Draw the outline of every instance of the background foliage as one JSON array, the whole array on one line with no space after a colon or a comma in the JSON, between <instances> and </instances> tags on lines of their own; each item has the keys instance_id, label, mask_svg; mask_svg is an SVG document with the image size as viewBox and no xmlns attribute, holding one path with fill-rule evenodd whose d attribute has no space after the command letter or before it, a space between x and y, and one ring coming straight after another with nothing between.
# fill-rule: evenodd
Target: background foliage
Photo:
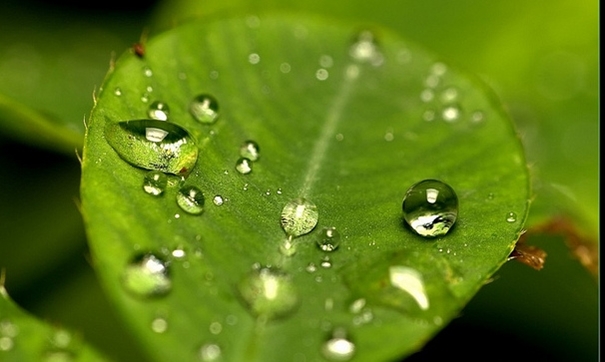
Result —
<instances>
[{"instance_id":1,"label":"background foliage","mask_svg":"<svg viewBox=\"0 0 605 362\"><path fill-rule=\"evenodd\" d=\"M0 139L2 172L0 178L0 266L6 270L6 289L20 305L42 318L79 330L87 340L117 359L127 359L139 355L101 291L86 258L87 248L78 207L79 166L73 150L81 145L83 122L92 107L92 91L100 85L113 54L119 54L141 38L144 28L153 34L191 15L219 15L224 12L250 12L263 7L312 12L384 25L480 76L495 89L515 121L524 142L534 178L535 199L528 225L530 229L558 215L566 218L580 237L597 243L598 229L598 1L552 1L545 10L543 3L519 1L386 1L348 4L314 1L299 3L283 1L193 3L177 1L149 3L142 8L122 9L118 3L105 3L96 9L72 7L62 3L4 1L0 15ZM448 355L469 355L468 342L490 346L512 356L549 356L553 360L595 360L597 355L598 280L575 260L564 242L565 236L534 233L527 242L543 247L549 254L545 268L539 273L518 263L508 263L498 272L494 283L487 285L465 309L463 315L440 333L414 360L447 350ZM21 120L25 119L53 125L40 134Z\"/></svg>"}]
</instances>

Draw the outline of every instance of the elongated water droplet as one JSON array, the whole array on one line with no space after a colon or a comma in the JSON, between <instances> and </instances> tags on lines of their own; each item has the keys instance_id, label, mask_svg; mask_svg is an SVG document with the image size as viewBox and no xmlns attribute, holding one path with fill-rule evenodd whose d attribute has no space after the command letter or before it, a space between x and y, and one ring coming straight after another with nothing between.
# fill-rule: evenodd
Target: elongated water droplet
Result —
<instances>
[{"instance_id":1,"label":"elongated water droplet","mask_svg":"<svg viewBox=\"0 0 605 362\"><path fill-rule=\"evenodd\" d=\"M348 361L354 356L355 352L355 344L350 340L347 337L346 331L342 329L337 329L333 331L331 338L326 341L322 346L322 350L321 351L325 358L331 361Z\"/></svg>"},{"instance_id":2,"label":"elongated water droplet","mask_svg":"<svg viewBox=\"0 0 605 362\"><path fill-rule=\"evenodd\" d=\"M194 118L198 121L202 123L209 124L214 123L217 119L219 115L219 106L217 100L213 96L206 94L201 94L194 98L190 104L189 109Z\"/></svg>"},{"instance_id":3,"label":"elongated water droplet","mask_svg":"<svg viewBox=\"0 0 605 362\"><path fill-rule=\"evenodd\" d=\"M243 158L239 158L236 162L236 166L235 167L237 171L241 174L248 174L252 172L252 163L249 159L242 157Z\"/></svg>"},{"instance_id":4,"label":"elongated water droplet","mask_svg":"<svg viewBox=\"0 0 605 362\"><path fill-rule=\"evenodd\" d=\"M181 208L181 209L190 214L196 215L200 214L204 211L204 207L205 199L203 194L201 190L196 187L192 185L186 185L181 188L178 192L176 196L177 203Z\"/></svg>"},{"instance_id":5,"label":"elongated water droplet","mask_svg":"<svg viewBox=\"0 0 605 362\"><path fill-rule=\"evenodd\" d=\"M318 219L318 213L316 205L310 201L303 198L297 198L287 203L282 210L281 217L281 225L283 229L288 236L297 237L309 233L317 225Z\"/></svg>"},{"instance_id":6,"label":"elongated water droplet","mask_svg":"<svg viewBox=\"0 0 605 362\"><path fill-rule=\"evenodd\" d=\"M404 219L415 232L424 237L434 237L444 235L448 232L455 222L458 214L458 199L453 189L448 185L438 180L429 179L417 183L409 188L403 200L403 211Z\"/></svg>"},{"instance_id":7,"label":"elongated water droplet","mask_svg":"<svg viewBox=\"0 0 605 362\"><path fill-rule=\"evenodd\" d=\"M135 296L144 298L161 296L165 295L171 290L172 284L169 274L168 263L158 256L152 253L145 253L135 256L127 266L122 274L122 285L128 292Z\"/></svg>"},{"instance_id":8,"label":"elongated water droplet","mask_svg":"<svg viewBox=\"0 0 605 362\"><path fill-rule=\"evenodd\" d=\"M317 243L320 249L324 251L330 252L336 250L340 244L340 234L335 227L324 227L321 231L317 239Z\"/></svg>"},{"instance_id":9,"label":"elongated water droplet","mask_svg":"<svg viewBox=\"0 0 605 362\"><path fill-rule=\"evenodd\" d=\"M238 289L243 300L251 313L260 318L267 320L271 320L287 316L298 306L299 301L297 292L295 286L287 274L275 268L264 267L254 270L239 283Z\"/></svg>"},{"instance_id":10,"label":"elongated water droplet","mask_svg":"<svg viewBox=\"0 0 605 362\"><path fill-rule=\"evenodd\" d=\"M240 147L240 155L244 158L246 158L251 161L256 161L259 159L260 155L260 148L258 144L254 141L252 140L246 140Z\"/></svg>"},{"instance_id":11,"label":"elongated water droplet","mask_svg":"<svg viewBox=\"0 0 605 362\"><path fill-rule=\"evenodd\" d=\"M169 113L170 113L168 105L163 102L159 101L154 101L154 102L150 104L148 111L148 116L152 119L158 120L161 121L167 121Z\"/></svg>"},{"instance_id":12,"label":"elongated water droplet","mask_svg":"<svg viewBox=\"0 0 605 362\"><path fill-rule=\"evenodd\" d=\"M193 139L186 130L175 124L156 120L135 120L116 123L107 123L105 130L105 136L108 142L122 159L137 167L185 176L189 174L197 162L198 154L198 149Z\"/></svg>"},{"instance_id":13,"label":"elongated water droplet","mask_svg":"<svg viewBox=\"0 0 605 362\"><path fill-rule=\"evenodd\" d=\"M389 277L391 285L407 293L412 296L422 310L427 310L429 307L429 302L420 273L414 269L409 267L397 265L389 267Z\"/></svg>"},{"instance_id":14,"label":"elongated water droplet","mask_svg":"<svg viewBox=\"0 0 605 362\"><path fill-rule=\"evenodd\" d=\"M158 196L162 194L165 190L168 182L168 178L163 172L157 171L150 171L144 176L143 188L145 192L149 194L154 196Z\"/></svg>"}]
</instances>

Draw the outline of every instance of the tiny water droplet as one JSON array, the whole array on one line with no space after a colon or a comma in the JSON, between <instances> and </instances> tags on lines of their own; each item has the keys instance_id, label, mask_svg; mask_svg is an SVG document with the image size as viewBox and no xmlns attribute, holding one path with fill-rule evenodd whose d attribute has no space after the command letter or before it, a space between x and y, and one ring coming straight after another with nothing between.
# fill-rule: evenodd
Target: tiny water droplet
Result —
<instances>
[{"instance_id":1,"label":"tiny water droplet","mask_svg":"<svg viewBox=\"0 0 605 362\"><path fill-rule=\"evenodd\" d=\"M168 327L168 323L166 319L159 317L157 318L156 318L152 321L151 326L152 331L159 334L164 333L166 332Z\"/></svg>"},{"instance_id":2,"label":"tiny water droplet","mask_svg":"<svg viewBox=\"0 0 605 362\"><path fill-rule=\"evenodd\" d=\"M209 124L215 123L219 115L219 106L217 100L213 96L206 94L202 94L195 97L190 104L189 107L190 112L196 120L202 123Z\"/></svg>"},{"instance_id":3,"label":"tiny water droplet","mask_svg":"<svg viewBox=\"0 0 605 362\"><path fill-rule=\"evenodd\" d=\"M453 105L451 106L445 107L442 112L442 117L445 121L450 122L456 121L459 118L460 114L460 108L457 106Z\"/></svg>"},{"instance_id":4,"label":"tiny water droplet","mask_svg":"<svg viewBox=\"0 0 605 362\"><path fill-rule=\"evenodd\" d=\"M321 67L325 68L329 68L333 66L333 59L331 56L327 55L322 55L319 60L319 63Z\"/></svg>"},{"instance_id":5,"label":"tiny water droplet","mask_svg":"<svg viewBox=\"0 0 605 362\"><path fill-rule=\"evenodd\" d=\"M252 172L252 163L248 158L242 157L236 161L235 169L241 174L248 174Z\"/></svg>"},{"instance_id":6,"label":"tiny water droplet","mask_svg":"<svg viewBox=\"0 0 605 362\"><path fill-rule=\"evenodd\" d=\"M422 91L420 95L421 100L426 103L427 102L429 102L434 99L434 93L432 89L428 89L428 88Z\"/></svg>"},{"instance_id":7,"label":"tiny water droplet","mask_svg":"<svg viewBox=\"0 0 605 362\"><path fill-rule=\"evenodd\" d=\"M285 256L289 257L294 255L297 251L297 248L295 242L293 242L291 238L287 238L284 242L280 244L279 249L280 253Z\"/></svg>"},{"instance_id":8,"label":"tiny water droplet","mask_svg":"<svg viewBox=\"0 0 605 362\"><path fill-rule=\"evenodd\" d=\"M164 173L160 171L150 171L144 176L143 188L145 192L149 194L154 196L158 196L162 194L165 190L167 186L168 181L168 177Z\"/></svg>"},{"instance_id":9,"label":"tiny water droplet","mask_svg":"<svg viewBox=\"0 0 605 362\"><path fill-rule=\"evenodd\" d=\"M297 237L309 233L316 225L318 221L318 213L316 205L310 201L304 198L297 198L287 203L282 210L281 215L281 224L282 228L288 236Z\"/></svg>"},{"instance_id":10,"label":"tiny water droplet","mask_svg":"<svg viewBox=\"0 0 605 362\"><path fill-rule=\"evenodd\" d=\"M124 270L121 277L122 284L126 291L137 297L146 298L164 296L171 290L172 284L169 274L168 263L158 256L152 253L144 253L135 256L129 263Z\"/></svg>"},{"instance_id":11,"label":"tiny water droplet","mask_svg":"<svg viewBox=\"0 0 605 362\"><path fill-rule=\"evenodd\" d=\"M324 256L326 257L323 257L320 263L320 266L323 268L328 269L332 267L332 263L330 258L328 256Z\"/></svg>"},{"instance_id":12,"label":"tiny water droplet","mask_svg":"<svg viewBox=\"0 0 605 362\"><path fill-rule=\"evenodd\" d=\"M250 55L249 53L248 59L249 63L254 65L259 63L260 62L260 58L259 54L255 53L251 53Z\"/></svg>"},{"instance_id":13,"label":"tiny water droplet","mask_svg":"<svg viewBox=\"0 0 605 362\"><path fill-rule=\"evenodd\" d=\"M392 286L405 292L412 296L422 310L427 310L429 307L429 301L425 289L421 274L413 268L399 265L389 267L389 278Z\"/></svg>"},{"instance_id":14,"label":"tiny water droplet","mask_svg":"<svg viewBox=\"0 0 605 362\"><path fill-rule=\"evenodd\" d=\"M181 209L190 214L197 215L201 214L204 210L204 205L205 199L203 194L201 190L196 187L192 185L186 185L181 188L178 192L176 196L177 203L181 208Z\"/></svg>"},{"instance_id":15,"label":"tiny water droplet","mask_svg":"<svg viewBox=\"0 0 605 362\"><path fill-rule=\"evenodd\" d=\"M509 212L506 216L506 221L510 223L513 223L517 221L517 217L516 213L512 212Z\"/></svg>"},{"instance_id":16,"label":"tiny water droplet","mask_svg":"<svg viewBox=\"0 0 605 362\"><path fill-rule=\"evenodd\" d=\"M287 274L277 269L268 267L263 267L252 271L239 283L238 288L242 298L251 313L260 318L267 320L271 320L281 318L286 316L293 312L298 305L299 301L297 292L295 286Z\"/></svg>"},{"instance_id":17,"label":"tiny water droplet","mask_svg":"<svg viewBox=\"0 0 605 362\"><path fill-rule=\"evenodd\" d=\"M444 235L448 232L455 222L458 214L458 199L453 189L448 185L438 180L428 179L417 183L411 186L407 191L403 200L402 206L404 219L413 230L420 235L426 237L434 237Z\"/></svg>"},{"instance_id":18,"label":"tiny water droplet","mask_svg":"<svg viewBox=\"0 0 605 362\"><path fill-rule=\"evenodd\" d=\"M315 264L312 262L310 262L305 269L306 271L310 273L314 273L317 269Z\"/></svg>"},{"instance_id":19,"label":"tiny water droplet","mask_svg":"<svg viewBox=\"0 0 605 362\"><path fill-rule=\"evenodd\" d=\"M152 119L158 120L161 121L167 121L169 113L170 113L168 105L166 103L159 101L154 101L154 102L150 104L148 111L148 116Z\"/></svg>"},{"instance_id":20,"label":"tiny water droplet","mask_svg":"<svg viewBox=\"0 0 605 362\"><path fill-rule=\"evenodd\" d=\"M116 87L114 90L114 95L119 96L123 95L122 94L122 91L120 87Z\"/></svg>"},{"instance_id":21,"label":"tiny water droplet","mask_svg":"<svg viewBox=\"0 0 605 362\"><path fill-rule=\"evenodd\" d=\"M285 62L280 64L280 68L279 68L282 73L286 74L290 72L291 70L291 65L289 63Z\"/></svg>"},{"instance_id":22,"label":"tiny water droplet","mask_svg":"<svg viewBox=\"0 0 605 362\"><path fill-rule=\"evenodd\" d=\"M318 80L322 81L326 80L329 76L329 72L325 69L323 68L321 68L317 70L315 75Z\"/></svg>"},{"instance_id":23,"label":"tiny water droplet","mask_svg":"<svg viewBox=\"0 0 605 362\"><path fill-rule=\"evenodd\" d=\"M432 73L438 76L441 76L445 74L447 70L447 66L443 63L439 62L437 62L432 65L431 70Z\"/></svg>"},{"instance_id":24,"label":"tiny water droplet","mask_svg":"<svg viewBox=\"0 0 605 362\"><path fill-rule=\"evenodd\" d=\"M181 247L177 247L171 251L171 256L176 259L183 259L186 257L186 253L184 249Z\"/></svg>"},{"instance_id":25,"label":"tiny water droplet","mask_svg":"<svg viewBox=\"0 0 605 362\"><path fill-rule=\"evenodd\" d=\"M149 100L149 94L145 92L141 96L141 100L143 103L147 103Z\"/></svg>"},{"instance_id":26,"label":"tiny water droplet","mask_svg":"<svg viewBox=\"0 0 605 362\"><path fill-rule=\"evenodd\" d=\"M108 142L122 159L137 167L185 176L189 174L197 162L198 149L193 139L186 130L175 124L156 120L135 120L107 124L105 130L105 136Z\"/></svg>"},{"instance_id":27,"label":"tiny water droplet","mask_svg":"<svg viewBox=\"0 0 605 362\"><path fill-rule=\"evenodd\" d=\"M430 110L426 110L423 114L423 118L424 120L429 122L434 120L435 118L435 112L436 111L428 109Z\"/></svg>"},{"instance_id":28,"label":"tiny water droplet","mask_svg":"<svg viewBox=\"0 0 605 362\"><path fill-rule=\"evenodd\" d=\"M326 227L321 230L317 239L317 244L322 251L330 252L336 250L340 244L340 234L335 227Z\"/></svg>"},{"instance_id":29,"label":"tiny water droplet","mask_svg":"<svg viewBox=\"0 0 605 362\"><path fill-rule=\"evenodd\" d=\"M355 352L355 345L352 341L348 339L346 331L342 329L337 329L333 331L331 338L326 341L322 346L321 351L325 358L331 361L348 361L354 356Z\"/></svg>"},{"instance_id":30,"label":"tiny water droplet","mask_svg":"<svg viewBox=\"0 0 605 362\"><path fill-rule=\"evenodd\" d=\"M476 111L472 113L471 117L471 121L474 123L481 123L484 119L484 113L481 111Z\"/></svg>"},{"instance_id":31,"label":"tiny water droplet","mask_svg":"<svg viewBox=\"0 0 605 362\"><path fill-rule=\"evenodd\" d=\"M251 161L256 161L259 159L260 155L260 148L258 144L254 141L252 140L246 140L240 147L240 156L244 157Z\"/></svg>"},{"instance_id":32,"label":"tiny water droplet","mask_svg":"<svg viewBox=\"0 0 605 362\"><path fill-rule=\"evenodd\" d=\"M379 48L374 35L371 31L366 30L359 32L349 50L350 57L359 62L367 62L375 66L378 66L382 64L384 60L383 56Z\"/></svg>"},{"instance_id":33,"label":"tiny water droplet","mask_svg":"<svg viewBox=\"0 0 605 362\"><path fill-rule=\"evenodd\" d=\"M199 359L204 362L208 362L219 361L221 358L222 353L221 349L217 344L213 343L208 343L199 348Z\"/></svg>"},{"instance_id":34,"label":"tiny water droplet","mask_svg":"<svg viewBox=\"0 0 605 362\"><path fill-rule=\"evenodd\" d=\"M216 195L213 199L213 201L214 205L219 206L223 205L224 201L223 197L220 195Z\"/></svg>"},{"instance_id":35,"label":"tiny water droplet","mask_svg":"<svg viewBox=\"0 0 605 362\"><path fill-rule=\"evenodd\" d=\"M212 322L209 327L209 331L213 334L216 335L221 333L222 329L223 328L221 323L214 321L216 322Z\"/></svg>"},{"instance_id":36,"label":"tiny water droplet","mask_svg":"<svg viewBox=\"0 0 605 362\"><path fill-rule=\"evenodd\" d=\"M153 72L152 71L149 67L145 66L143 69L143 72L144 76L148 77L152 77L153 76Z\"/></svg>"},{"instance_id":37,"label":"tiny water droplet","mask_svg":"<svg viewBox=\"0 0 605 362\"><path fill-rule=\"evenodd\" d=\"M454 87L449 87L444 90L441 94L441 101L445 103L449 103L455 101L458 97L458 90Z\"/></svg>"},{"instance_id":38,"label":"tiny water droplet","mask_svg":"<svg viewBox=\"0 0 605 362\"><path fill-rule=\"evenodd\" d=\"M0 336L0 351L9 351L13 348L14 344L13 338L8 336Z\"/></svg>"}]
</instances>

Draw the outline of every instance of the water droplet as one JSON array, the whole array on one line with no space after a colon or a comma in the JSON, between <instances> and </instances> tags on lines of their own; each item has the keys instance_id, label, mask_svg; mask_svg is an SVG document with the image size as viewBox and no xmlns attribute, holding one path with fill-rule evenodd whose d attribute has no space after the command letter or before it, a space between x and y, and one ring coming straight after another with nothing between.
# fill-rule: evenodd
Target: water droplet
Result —
<instances>
[{"instance_id":1,"label":"water droplet","mask_svg":"<svg viewBox=\"0 0 605 362\"><path fill-rule=\"evenodd\" d=\"M510 223L513 223L517 221L517 217L516 213L512 212L509 212L506 216L506 221Z\"/></svg>"},{"instance_id":2,"label":"water droplet","mask_svg":"<svg viewBox=\"0 0 605 362\"><path fill-rule=\"evenodd\" d=\"M445 103L449 103L455 101L458 97L458 90L454 87L449 87L444 90L441 94L441 101Z\"/></svg>"},{"instance_id":3,"label":"water droplet","mask_svg":"<svg viewBox=\"0 0 605 362\"><path fill-rule=\"evenodd\" d=\"M484 113L481 111L476 111L472 113L471 117L471 121L474 123L479 123L483 121L484 119Z\"/></svg>"},{"instance_id":4,"label":"water droplet","mask_svg":"<svg viewBox=\"0 0 605 362\"><path fill-rule=\"evenodd\" d=\"M422 236L429 237L434 237L444 235L448 232L455 222L458 214L458 199L453 189L448 185L438 180L428 179L415 184L408 189L403 200L403 211L404 219L415 232Z\"/></svg>"},{"instance_id":5,"label":"water droplet","mask_svg":"<svg viewBox=\"0 0 605 362\"><path fill-rule=\"evenodd\" d=\"M144 76L148 77L152 77L153 76L153 72L152 71L149 67L145 66L143 69L143 72Z\"/></svg>"},{"instance_id":6,"label":"water droplet","mask_svg":"<svg viewBox=\"0 0 605 362\"><path fill-rule=\"evenodd\" d=\"M241 174L248 174L252 172L252 163L248 158L242 157L236 161L236 165L235 167L237 171Z\"/></svg>"},{"instance_id":7,"label":"water droplet","mask_svg":"<svg viewBox=\"0 0 605 362\"><path fill-rule=\"evenodd\" d=\"M285 62L280 64L280 68L279 68L281 72L285 74L290 72L291 70L291 65L289 63Z\"/></svg>"},{"instance_id":8,"label":"water droplet","mask_svg":"<svg viewBox=\"0 0 605 362\"><path fill-rule=\"evenodd\" d=\"M212 343L208 343L199 348L199 359L204 362L217 361L221 359L222 352L220 347L216 344Z\"/></svg>"},{"instance_id":9,"label":"water droplet","mask_svg":"<svg viewBox=\"0 0 605 362\"><path fill-rule=\"evenodd\" d=\"M175 124L156 120L135 120L107 124L105 130L105 136L108 142L122 159L137 167L185 176L189 174L197 162L198 149L193 139L186 130Z\"/></svg>"},{"instance_id":10,"label":"water droplet","mask_svg":"<svg viewBox=\"0 0 605 362\"><path fill-rule=\"evenodd\" d=\"M196 187L192 185L186 185L181 188L178 192L176 196L177 203L181 208L181 209L190 214L197 215L201 214L204 210L204 205L205 199L201 190Z\"/></svg>"},{"instance_id":11,"label":"water droplet","mask_svg":"<svg viewBox=\"0 0 605 362\"><path fill-rule=\"evenodd\" d=\"M319 63L321 67L325 68L329 68L333 66L333 59L331 56L327 55L322 55L319 60Z\"/></svg>"},{"instance_id":12,"label":"water droplet","mask_svg":"<svg viewBox=\"0 0 605 362\"><path fill-rule=\"evenodd\" d=\"M356 38L349 51L350 56L355 60L361 62L367 62L375 66L378 66L382 64L384 60L382 53L380 51L374 35L371 31L365 30L357 34Z\"/></svg>"},{"instance_id":13,"label":"water droplet","mask_svg":"<svg viewBox=\"0 0 605 362\"><path fill-rule=\"evenodd\" d=\"M122 94L122 92L121 88L117 87L114 90L114 95L119 96L123 95Z\"/></svg>"},{"instance_id":14,"label":"water droplet","mask_svg":"<svg viewBox=\"0 0 605 362\"><path fill-rule=\"evenodd\" d=\"M250 64L258 64L260 62L260 58L259 54L255 53L250 53L248 57L248 60Z\"/></svg>"},{"instance_id":15,"label":"water droplet","mask_svg":"<svg viewBox=\"0 0 605 362\"><path fill-rule=\"evenodd\" d=\"M328 256L324 256L326 257L323 257L320 263L320 266L323 268L328 269L332 267L332 263L329 257Z\"/></svg>"},{"instance_id":16,"label":"water droplet","mask_svg":"<svg viewBox=\"0 0 605 362\"><path fill-rule=\"evenodd\" d=\"M280 253L285 256L289 257L294 255L297 251L297 248L295 242L294 243L290 237L280 244L279 249Z\"/></svg>"},{"instance_id":17,"label":"water droplet","mask_svg":"<svg viewBox=\"0 0 605 362\"><path fill-rule=\"evenodd\" d=\"M346 330L341 329L337 329L333 331L331 338L326 341L322 346L321 351L325 358L331 361L348 361L354 356L355 352L355 344L347 338Z\"/></svg>"},{"instance_id":18,"label":"water droplet","mask_svg":"<svg viewBox=\"0 0 605 362\"><path fill-rule=\"evenodd\" d=\"M147 93L143 93L141 96L141 100L143 103L147 103L149 100L149 94Z\"/></svg>"},{"instance_id":19,"label":"water droplet","mask_svg":"<svg viewBox=\"0 0 605 362\"><path fill-rule=\"evenodd\" d=\"M423 114L423 116L422 116L424 120L429 122L434 120L435 118L435 111L433 110L426 110Z\"/></svg>"},{"instance_id":20,"label":"water droplet","mask_svg":"<svg viewBox=\"0 0 605 362\"><path fill-rule=\"evenodd\" d=\"M216 99L210 95L206 94L201 94L194 98L189 107L190 112L196 120L202 123L209 124L216 122L219 115L219 107L218 103Z\"/></svg>"},{"instance_id":21,"label":"water droplet","mask_svg":"<svg viewBox=\"0 0 605 362\"><path fill-rule=\"evenodd\" d=\"M186 253L183 247L177 247L171 251L171 256L176 259L183 259L186 257Z\"/></svg>"},{"instance_id":22,"label":"water droplet","mask_svg":"<svg viewBox=\"0 0 605 362\"><path fill-rule=\"evenodd\" d=\"M221 333L222 329L223 328L221 323L214 321L216 322L212 322L209 327L209 331L213 334L216 335Z\"/></svg>"},{"instance_id":23,"label":"water droplet","mask_svg":"<svg viewBox=\"0 0 605 362\"><path fill-rule=\"evenodd\" d=\"M443 63L439 62L437 62L432 65L431 70L432 73L438 76L441 76L445 74L447 70L447 66Z\"/></svg>"},{"instance_id":24,"label":"water droplet","mask_svg":"<svg viewBox=\"0 0 605 362\"><path fill-rule=\"evenodd\" d=\"M315 264L312 262L310 262L305 269L306 271L310 273L314 273L317 269Z\"/></svg>"},{"instance_id":25,"label":"water droplet","mask_svg":"<svg viewBox=\"0 0 605 362\"><path fill-rule=\"evenodd\" d=\"M271 320L284 317L293 312L298 305L299 301L295 286L288 275L281 271L274 268L267 267L263 267L253 271L248 275L239 283L238 288L242 298L252 314L260 318L267 320Z\"/></svg>"},{"instance_id":26,"label":"water droplet","mask_svg":"<svg viewBox=\"0 0 605 362\"><path fill-rule=\"evenodd\" d=\"M459 118L460 114L460 110L458 106L453 105L451 106L445 107L442 112L442 117L445 121L450 122L456 121Z\"/></svg>"},{"instance_id":27,"label":"water droplet","mask_svg":"<svg viewBox=\"0 0 605 362\"><path fill-rule=\"evenodd\" d=\"M424 89L421 93L420 97L423 102L429 102L434 99L434 93L432 89Z\"/></svg>"},{"instance_id":28,"label":"water droplet","mask_svg":"<svg viewBox=\"0 0 605 362\"><path fill-rule=\"evenodd\" d=\"M287 203L282 210L281 215L281 225L283 229L288 236L297 237L309 233L316 225L318 221L318 213L316 205L310 201L303 198L297 198Z\"/></svg>"},{"instance_id":29,"label":"water droplet","mask_svg":"<svg viewBox=\"0 0 605 362\"><path fill-rule=\"evenodd\" d=\"M429 307L429 301L424 287L424 283L419 272L414 269L404 266L398 265L389 267L389 279L392 286L405 292L412 296L422 310L427 310Z\"/></svg>"},{"instance_id":30,"label":"water droplet","mask_svg":"<svg viewBox=\"0 0 605 362\"><path fill-rule=\"evenodd\" d=\"M159 317L157 318L156 318L152 321L151 326L152 331L159 334L164 333L167 331L168 325L167 320L163 318Z\"/></svg>"},{"instance_id":31,"label":"water droplet","mask_svg":"<svg viewBox=\"0 0 605 362\"><path fill-rule=\"evenodd\" d=\"M4 336L0 336L0 351L9 351L13 348L14 344L13 338L12 337Z\"/></svg>"},{"instance_id":32,"label":"water droplet","mask_svg":"<svg viewBox=\"0 0 605 362\"><path fill-rule=\"evenodd\" d=\"M252 140L246 140L240 147L240 155L245 158L246 158L251 161L256 161L259 159L260 155L260 148L258 144L254 141Z\"/></svg>"},{"instance_id":33,"label":"water droplet","mask_svg":"<svg viewBox=\"0 0 605 362\"><path fill-rule=\"evenodd\" d=\"M340 244L340 234L335 227L324 227L321 231L317 239L317 243L320 249L324 251L330 252L336 250Z\"/></svg>"},{"instance_id":34,"label":"water droplet","mask_svg":"<svg viewBox=\"0 0 605 362\"><path fill-rule=\"evenodd\" d=\"M144 298L161 296L165 295L171 290L172 284L169 274L168 263L158 256L152 253L144 253L134 257L126 267L122 275L121 281L124 288L130 293L135 296Z\"/></svg>"},{"instance_id":35,"label":"water droplet","mask_svg":"<svg viewBox=\"0 0 605 362\"><path fill-rule=\"evenodd\" d=\"M329 77L329 73L326 69L322 68L321 68L316 71L316 78L321 81L323 81L325 80Z\"/></svg>"},{"instance_id":36,"label":"water droplet","mask_svg":"<svg viewBox=\"0 0 605 362\"><path fill-rule=\"evenodd\" d=\"M165 190L168 182L168 178L163 172L157 171L150 171L144 176L143 188L145 192L149 194L154 196L158 196L162 194Z\"/></svg>"},{"instance_id":37,"label":"water droplet","mask_svg":"<svg viewBox=\"0 0 605 362\"><path fill-rule=\"evenodd\" d=\"M220 195L216 195L213 199L213 201L214 205L219 206L223 205L224 201L223 197Z\"/></svg>"},{"instance_id":38,"label":"water droplet","mask_svg":"<svg viewBox=\"0 0 605 362\"><path fill-rule=\"evenodd\" d=\"M148 111L148 116L152 119L158 120L161 121L167 121L168 119L169 111L170 113L169 108L167 104L163 102L159 101L154 101L154 102L150 104Z\"/></svg>"}]
</instances>

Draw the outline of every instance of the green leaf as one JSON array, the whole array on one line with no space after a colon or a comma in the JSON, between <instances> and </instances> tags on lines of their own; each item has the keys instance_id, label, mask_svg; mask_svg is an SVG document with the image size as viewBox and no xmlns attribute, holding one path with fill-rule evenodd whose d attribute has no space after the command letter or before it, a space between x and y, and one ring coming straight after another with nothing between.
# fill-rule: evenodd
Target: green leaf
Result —
<instances>
[{"instance_id":1,"label":"green leaf","mask_svg":"<svg viewBox=\"0 0 605 362\"><path fill-rule=\"evenodd\" d=\"M30 144L55 150L73 155L77 149L81 148L83 140L82 136L82 132L71 124L63 124L52 117L41 113L25 106L0 94L0 131L6 135L10 135L11 137Z\"/></svg>"},{"instance_id":2,"label":"green leaf","mask_svg":"<svg viewBox=\"0 0 605 362\"><path fill-rule=\"evenodd\" d=\"M9 297L3 284L3 274L0 283L0 359L7 362L18 361L102 361L107 360L94 349L81 340L81 337L64 328L47 324L30 315L14 303Z\"/></svg>"},{"instance_id":3,"label":"green leaf","mask_svg":"<svg viewBox=\"0 0 605 362\"><path fill-rule=\"evenodd\" d=\"M447 65L444 61L382 28L363 32L355 25L319 18L279 14L190 23L150 40L143 58L124 53L106 80L90 120L84 148L82 186L82 206L93 255L104 285L154 360L208 358L219 350L223 360L315 360L325 356L329 338L348 337L359 360L387 360L411 354L449 322L507 259L523 227L528 205L528 177L521 145L508 119L488 89L475 79ZM404 224L401 203L408 187L423 179L439 179L453 187L459 198L458 221L447 235L431 239L418 236ZM194 141L199 152L198 161L185 179L169 175L163 194L153 196L142 191L145 177L152 168L178 174L168 161L180 157L177 146ZM283 207L301 197L317 206L318 224L312 232L288 239L280 226ZM156 100L169 107L168 122L180 126L186 133L165 143L147 142L138 130ZM217 99L219 116L215 123L199 123L189 111L191 101L202 93ZM203 192L206 201L201 215L188 214L178 204L181 185L193 186ZM252 173L236 171L242 142L253 139L260 147L260 159L248 162ZM340 235L340 245L332 253L321 250L316 244L325 227L334 227ZM154 138L162 129L173 135L175 130L150 121ZM289 224L288 229L303 232L313 225ZM118 122L121 126L127 134L116 136ZM298 211L314 211L311 203ZM118 138L131 146L116 146Z\"/></svg>"}]
</instances>

